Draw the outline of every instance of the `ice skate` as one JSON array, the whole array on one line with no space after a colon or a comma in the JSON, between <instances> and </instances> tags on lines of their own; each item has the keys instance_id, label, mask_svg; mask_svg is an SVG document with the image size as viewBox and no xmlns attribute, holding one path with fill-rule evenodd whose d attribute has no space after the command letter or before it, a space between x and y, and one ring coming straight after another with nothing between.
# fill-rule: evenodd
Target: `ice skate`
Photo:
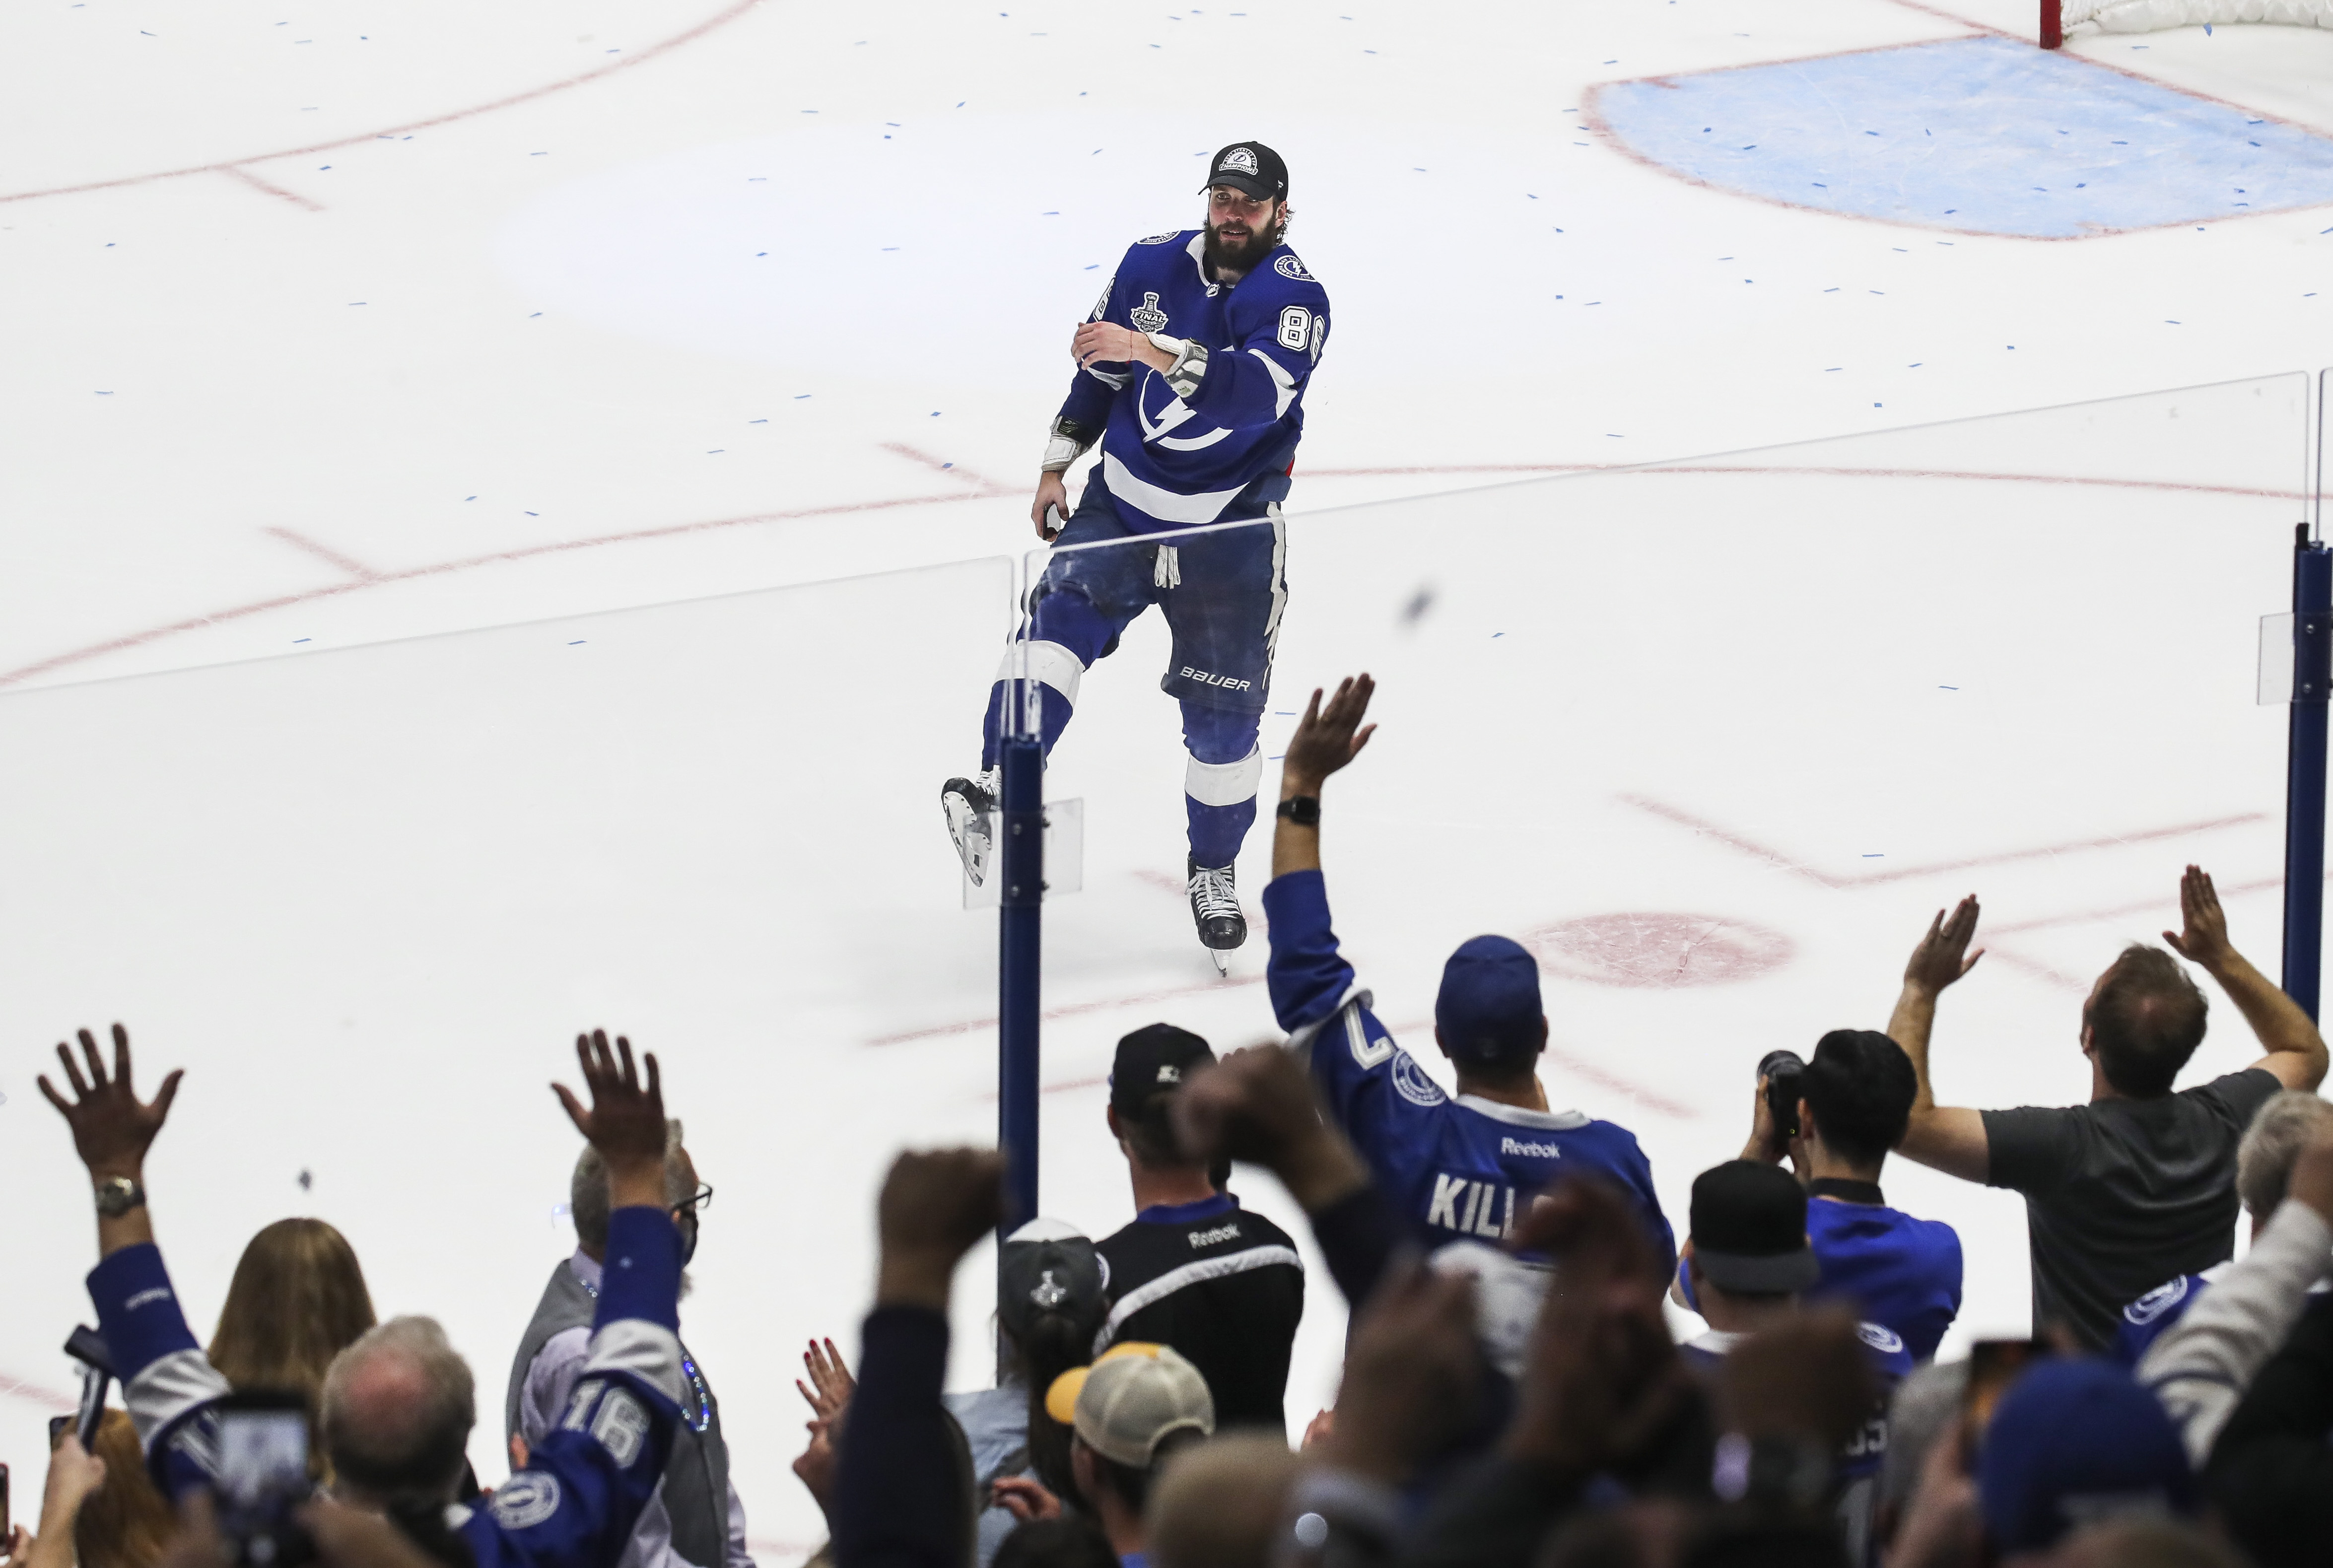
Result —
<instances>
[{"instance_id":1,"label":"ice skate","mask_svg":"<svg viewBox=\"0 0 2333 1568\"><path fill-rule=\"evenodd\" d=\"M983 885L994 847L996 811L1001 790L999 770L992 768L980 773L976 778L951 777L942 787L942 804L947 828L970 882L975 887Z\"/></svg>"},{"instance_id":2,"label":"ice skate","mask_svg":"<svg viewBox=\"0 0 2333 1568\"><path fill-rule=\"evenodd\" d=\"M1243 945L1247 933L1246 921L1237 899L1234 868L1202 869L1186 859L1187 890L1198 937L1220 975L1228 975L1227 952Z\"/></svg>"}]
</instances>

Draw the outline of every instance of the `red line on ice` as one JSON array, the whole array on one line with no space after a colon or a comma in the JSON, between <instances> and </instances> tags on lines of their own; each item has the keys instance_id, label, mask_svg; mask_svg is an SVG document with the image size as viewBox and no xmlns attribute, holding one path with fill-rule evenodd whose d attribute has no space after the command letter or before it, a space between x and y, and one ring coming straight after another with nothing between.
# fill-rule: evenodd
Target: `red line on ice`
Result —
<instances>
[{"instance_id":1,"label":"red line on ice","mask_svg":"<svg viewBox=\"0 0 2333 1568\"><path fill-rule=\"evenodd\" d=\"M953 494L754 514L737 517L643 528L446 561L229 607L79 648L0 673L0 689L90 659L226 621L382 584L489 566L536 556L758 524L905 506L1020 495L1019 488L987 481L986 488ZM1456 465L1310 469L1315 476L1363 476L1412 474L1615 472L1673 476L1809 476L2082 486L2300 500L2300 492L2154 480L1909 469L1800 466L1701 466L1657 463L1649 465ZM886 446L914 461L930 463L929 456L905 446Z\"/></svg>"},{"instance_id":2,"label":"red line on ice","mask_svg":"<svg viewBox=\"0 0 2333 1568\"><path fill-rule=\"evenodd\" d=\"M265 611L387 584L604 545L678 536L750 524L960 501L1012 493L1002 490L905 497L761 513L734 517L658 526L523 547L393 571L238 605L105 640L0 673L0 688L110 652L125 650L169 637Z\"/></svg>"},{"instance_id":3,"label":"red line on ice","mask_svg":"<svg viewBox=\"0 0 2333 1568\"><path fill-rule=\"evenodd\" d=\"M38 1384L4 1373L0 1373L0 1396L17 1398L58 1412L69 1412L78 1409L78 1399Z\"/></svg>"},{"instance_id":4,"label":"red line on ice","mask_svg":"<svg viewBox=\"0 0 2333 1568\"><path fill-rule=\"evenodd\" d=\"M291 157L314 154L445 125L545 97L637 66L718 29L752 10L761 0L734 0L733 4L691 27L609 64L500 99L417 120L319 143L203 164L70 186L0 195L0 204L119 188L204 173L226 173L244 179L273 194L313 207L306 198L273 188L249 175L242 166Z\"/></svg>"},{"instance_id":5,"label":"red line on ice","mask_svg":"<svg viewBox=\"0 0 2333 1568\"><path fill-rule=\"evenodd\" d=\"M276 536L349 573L353 579L368 582L377 580L380 575L372 569L333 549L292 530L277 526L269 526L263 531Z\"/></svg>"},{"instance_id":6,"label":"red line on ice","mask_svg":"<svg viewBox=\"0 0 2333 1568\"><path fill-rule=\"evenodd\" d=\"M2075 911L2013 923L1985 927L1981 935L2003 935L2109 919L2153 909L2165 909L2175 918L2177 912L2177 895L2173 895L2104 909ZM2282 876L2228 886L2220 890L2224 898L2283 888Z\"/></svg>"},{"instance_id":7,"label":"red line on ice","mask_svg":"<svg viewBox=\"0 0 2333 1568\"><path fill-rule=\"evenodd\" d=\"M2249 813L2141 832L2054 844L1945 861L1841 876L1818 871L1782 853L1667 803L1637 794L1620 796L1625 803L1714 839L1742 852L1773 863L1832 890L1847 890L1965 870L2173 838L2266 820L2263 813Z\"/></svg>"},{"instance_id":8,"label":"red line on ice","mask_svg":"<svg viewBox=\"0 0 2333 1568\"><path fill-rule=\"evenodd\" d=\"M228 166L219 171L239 179L264 193L300 207L310 211L322 211L323 204L261 178L242 166Z\"/></svg>"}]
</instances>

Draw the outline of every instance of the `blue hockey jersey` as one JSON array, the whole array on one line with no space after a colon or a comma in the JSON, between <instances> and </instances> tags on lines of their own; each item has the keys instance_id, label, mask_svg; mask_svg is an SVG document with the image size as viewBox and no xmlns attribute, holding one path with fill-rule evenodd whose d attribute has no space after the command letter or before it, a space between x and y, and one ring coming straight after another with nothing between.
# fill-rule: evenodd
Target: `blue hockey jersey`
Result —
<instances>
[{"instance_id":1,"label":"blue hockey jersey","mask_svg":"<svg viewBox=\"0 0 2333 1568\"><path fill-rule=\"evenodd\" d=\"M1896 1390L1915 1368L1913 1359L1901 1337L1878 1323L1858 1323L1857 1334L1877 1387L1877 1397L1865 1422L1840 1449L1837 1459L1838 1494L1833 1506L1849 1563L1860 1568L1877 1563L1879 1549L1876 1532L1878 1476L1886 1458L1890 1435L1889 1413ZM1693 1371L1714 1384L1722 1373L1725 1357L1748 1336L1712 1330L1679 1346L1680 1356Z\"/></svg>"},{"instance_id":2,"label":"blue hockey jersey","mask_svg":"<svg viewBox=\"0 0 2333 1568\"><path fill-rule=\"evenodd\" d=\"M681 1410L683 1380L677 1310L681 1260L678 1230L662 1210L627 1207L610 1215L608 1261L588 1357L559 1426L531 1450L528 1465L494 1491L484 1507L454 1509L448 1519L483 1568L586 1568L614 1563L625 1549L638 1517L659 1482ZM103 1260L87 1279L153 1479L168 1497L214 1484L219 1460L216 1404L230 1390L190 1332L156 1246L125 1247Z\"/></svg>"},{"instance_id":3,"label":"blue hockey jersey","mask_svg":"<svg viewBox=\"0 0 2333 1568\"><path fill-rule=\"evenodd\" d=\"M1452 1100L1390 1036L1337 948L1320 871L1309 870L1274 879L1262 896L1269 922L1268 989L1280 1026L1290 1033L1290 1048L1305 1053L1331 1111L1367 1162L1378 1182L1430 1248L1458 1236L1504 1239L1535 1195L1566 1174L1595 1176L1617 1187L1636 1201L1664 1258L1675 1259L1674 1236L1660 1210L1647 1159L1627 1130L1574 1111L1537 1111L1466 1095Z\"/></svg>"},{"instance_id":4,"label":"blue hockey jersey","mask_svg":"<svg viewBox=\"0 0 2333 1568\"><path fill-rule=\"evenodd\" d=\"M2170 1330L2232 1264L2231 1260L2197 1274L2185 1274L2149 1291L2125 1307L2117 1321L2116 1336L2107 1351L2108 1358L2123 1367L2134 1369L2156 1340Z\"/></svg>"},{"instance_id":5,"label":"blue hockey jersey","mask_svg":"<svg viewBox=\"0 0 2333 1568\"><path fill-rule=\"evenodd\" d=\"M2116 1337L2106 1352L2109 1360L2134 1371L2155 1342L2178 1323L2194 1305L2233 1266L2232 1260L2195 1274L2184 1275L2143 1294L2124 1309L2117 1322ZM2311 1286L2305 1311L2311 1314L2333 1311L2333 1288L2321 1280Z\"/></svg>"},{"instance_id":6,"label":"blue hockey jersey","mask_svg":"<svg viewBox=\"0 0 2333 1568\"><path fill-rule=\"evenodd\" d=\"M1943 1222L1920 1219L1884 1206L1838 1202L1818 1198L1807 1203L1807 1231L1820 1270L1818 1284L1804 1294L1810 1302L1839 1301L1851 1305L1859 1316L1893 1332L1904 1341L1914 1362L1932 1361L1939 1342L1956 1317L1963 1291L1963 1255L1956 1231ZM1699 1312L1688 1270L1681 1262L1677 1273L1679 1294L1687 1308Z\"/></svg>"},{"instance_id":7,"label":"blue hockey jersey","mask_svg":"<svg viewBox=\"0 0 2333 1568\"><path fill-rule=\"evenodd\" d=\"M1203 259L1205 231L1194 229L1152 236L1131 245L1089 319L1199 342L1211 351L1199 386L1187 399L1178 397L1161 373L1138 361L1099 361L1077 370L1060 416L1089 430L1101 430L1099 475L1134 531L1148 532L1214 523L1250 481L1289 468L1302 428L1302 398L1330 329L1326 293L1286 245L1276 246L1236 285L1211 282Z\"/></svg>"}]
</instances>

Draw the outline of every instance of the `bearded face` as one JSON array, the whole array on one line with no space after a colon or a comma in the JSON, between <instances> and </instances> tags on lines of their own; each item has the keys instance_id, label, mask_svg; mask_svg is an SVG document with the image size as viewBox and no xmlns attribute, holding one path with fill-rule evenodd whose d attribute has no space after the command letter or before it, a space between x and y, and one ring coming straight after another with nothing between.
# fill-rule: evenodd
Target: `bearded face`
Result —
<instances>
[{"instance_id":1,"label":"bearded face","mask_svg":"<svg viewBox=\"0 0 2333 1568\"><path fill-rule=\"evenodd\" d=\"M1286 207L1274 204L1269 219L1259 227L1238 216L1209 217L1205 232L1204 258L1211 269L1243 274L1253 270L1279 243L1287 225Z\"/></svg>"}]
</instances>

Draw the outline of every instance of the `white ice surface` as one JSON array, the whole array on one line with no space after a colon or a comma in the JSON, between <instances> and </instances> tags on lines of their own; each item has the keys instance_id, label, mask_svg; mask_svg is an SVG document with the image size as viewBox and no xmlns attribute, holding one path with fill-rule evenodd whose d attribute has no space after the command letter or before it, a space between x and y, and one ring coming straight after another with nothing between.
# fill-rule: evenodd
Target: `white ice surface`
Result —
<instances>
[{"instance_id":1,"label":"white ice surface","mask_svg":"<svg viewBox=\"0 0 2333 1568\"><path fill-rule=\"evenodd\" d=\"M848 1341L869 1284L872 1188L891 1150L993 1129L993 928L961 913L929 795L967 756L1068 330L1128 238L1191 218L1196 152L1256 134L1291 157L1303 253L1339 309L1300 468L1280 698L1363 663L1385 680L1383 737L1331 800L1330 877L1341 931L1397 1026L1426 1018L1441 957L1462 937L1627 913L1701 915L1791 961L1737 985L1616 987L1574 948L1551 951L1551 1094L1638 1129L1677 1218L1692 1172L1738 1148L1748 1063L1832 1025L1882 1023L1904 948L1931 909L1975 886L2002 936L1939 1032L1944 1092L1978 1102L2078 1099L2079 987L2120 941L2161 928L2185 858L2221 872L2241 943L2274 967L2281 716L2250 706L2252 616L2279 605L2303 415L2289 382L1718 464L1775 472L1612 476L1329 513L1551 468L1640 460L2299 369L2328 361L2319 213L2062 244L1917 236L1689 188L1572 130L1563 112L1595 81L1964 34L1953 19L1886 0L1710 0L1437 14L1250 2L1245 15L1081 6L508 5L46 4L0 19L0 681L20 687L257 659L265 662L16 695L2 704L0 1172L14 1195L0 1448L27 1499L91 1238L63 1131L30 1084L47 1042L120 1015L189 1084L153 1166L159 1230L204 1332L244 1238L284 1212L322 1213L356 1241L381 1309L441 1314L496 1403L512 1341L566 1234L554 1214L573 1142L544 1089L575 1026L606 1022L667 1053L675 1107L717 1188L687 1326L722 1391L755 1538L781 1558L818 1535L795 1481L794 1348L813 1332ZM1086 887L1049 925L1046 1206L1103 1232L1131 1208L1099 1119L1109 1040L1164 1015L1231 1045L1264 1034L1260 938L1220 986L1194 949L1177 892L1180 768L1155 623L1095 672L1049 791L1088 801ZM2333 130L2333 38L2292 29L2078 42L2117 66ZM1891 1194L1964 1226L1973 1332L2021 1327L2026 1281L2014 1200L1892 1169ZM1342 1316L1319 1269L1289 1407L1299 1420L1328 1397ZM707 29L598 80L441 121L656 48ZM954 1379L978 1380L975 1259ZM2197 1073L2245 1059L2227 1007ZM1977 20L2030 28L2030 6L2002 0ZM494 1418L475 1446L482 1476L501 1474ZM776 586L916 566L872 583Z\"/></svg>"}]
</instances>

